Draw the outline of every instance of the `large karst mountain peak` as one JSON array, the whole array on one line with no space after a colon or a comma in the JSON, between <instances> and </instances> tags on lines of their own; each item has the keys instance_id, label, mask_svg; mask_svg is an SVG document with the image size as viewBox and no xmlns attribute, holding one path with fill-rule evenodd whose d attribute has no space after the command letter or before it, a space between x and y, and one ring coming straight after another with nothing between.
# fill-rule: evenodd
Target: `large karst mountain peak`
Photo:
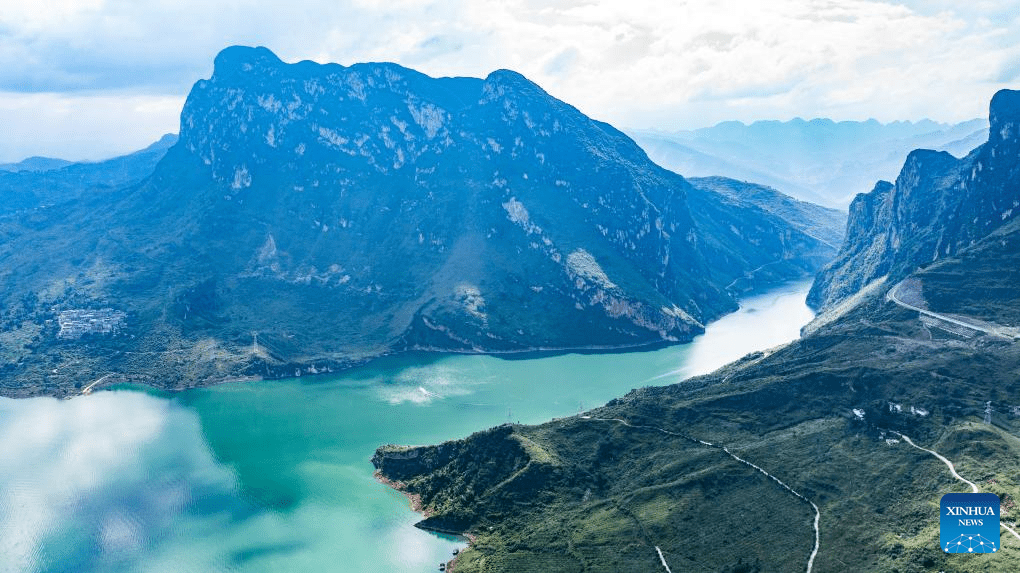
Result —
<instances>
[{"instance_id":1,"label":"large karst mountain peak","mask_svg":"<svg viewBox=\"0 0 1020 573\"><path fill-rule=\"evenodd\" d=\"M183 108L179 138L146 181L86 207L86 228L50 230L78 238L74 260L28 271L17 287L99 264L117 280L79 281L76 307L103 304L127 311L137 340L146 347L194 349L199 340L222 351L195 357L189 376L212 380L224 375L280 375L331 367L407 348L499 352L546 348L615 347L688 340L702 331L704 323L735 307L734 297L744 289L810 272L832 254L832 246L792 220L800 208L777 210L763 204L777 199L742 199L740 194L692 187L683 177L655 165L631 139L608 124L592 120L514 71L498 70L483 78L433 78L395 64L284 63L266 48L229 47L217 56L212 77L196 82Z\"/></svg>"}]
</instances>

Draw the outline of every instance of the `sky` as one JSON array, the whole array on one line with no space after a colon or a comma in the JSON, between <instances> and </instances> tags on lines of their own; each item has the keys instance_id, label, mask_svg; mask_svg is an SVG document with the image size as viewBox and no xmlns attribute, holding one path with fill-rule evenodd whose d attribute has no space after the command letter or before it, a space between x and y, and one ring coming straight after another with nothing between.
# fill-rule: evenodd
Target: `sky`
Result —
<instances>
[{"instance_id":1,"label":"sky","mask_svg":"<svg viewBox=\"0 0 1020 573\"><path fill-rule=\"evenodd\" d=\"M178 127L180 109L194 81L211 76L213 57L228 44L264 45L289 63L306 59L347 65L365 61L392 61L434 76L483 76L498 68L514 69L592 117L623 127L671 130L705 127L720 121L828 117L838 120L934 120L952 122L986 116L989 97L1001 87L1020 87L1020 13L1016 1L880 0L588 0L259 0L0 0L0 163L38 154L75 160L103 158L139 149Z\"/></svg>"}]
</instances>

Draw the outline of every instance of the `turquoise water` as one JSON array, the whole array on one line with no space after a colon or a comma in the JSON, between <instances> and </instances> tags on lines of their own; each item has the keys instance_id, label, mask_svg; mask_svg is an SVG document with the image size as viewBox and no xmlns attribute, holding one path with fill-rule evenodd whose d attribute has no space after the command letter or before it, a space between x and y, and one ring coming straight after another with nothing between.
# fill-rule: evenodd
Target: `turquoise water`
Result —
<instances>
[{"instance_id":1,"label":"turquoise water","mask_svg":"<svg viewBox=\"0 0 1020 573\"><path fill-rule=\"evenodd\" d=\"M799 328L812 317L803 301L810 283L795 283L743 301L741 310L714 323L692 344L644 352L560 356L509 360L488 356L448 355L410 355L388 358L336 376L224 385L168 396L129 390L107 391L68 401L0 399L0 572L57 571L340 571L417 572L432 571L464 542L414 529L417 519L403 496L373 480L369 457L380 444L427 444L458 437L511 420L532 424L597 406L638 386L669 384L693 374L708 372L742 355L796 338Z\"/></svg>"}]
</instances>

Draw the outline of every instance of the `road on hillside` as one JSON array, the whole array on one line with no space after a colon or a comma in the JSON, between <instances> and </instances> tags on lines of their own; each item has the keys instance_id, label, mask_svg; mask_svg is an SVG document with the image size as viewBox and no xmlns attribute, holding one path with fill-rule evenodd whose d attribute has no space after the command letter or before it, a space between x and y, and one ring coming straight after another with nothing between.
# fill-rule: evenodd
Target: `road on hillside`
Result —
<instances>
[{"instance_id":1,"label":"road on hillside","mask_svg":"<svg viewBox=\"0 0 1020 573\"><path fill-rule=\"evenodd\" d=\"M1020 339L1020 333L1017 328L1001 326L997 324L974 320L965 320L952 317L915 306L900 299L899 290L905 281L901 281L889 290L886 295L886 299L900 306L917 312L923 315L969 329L1012 340Z\"/></svg>"},{"instance_id":2,"label":"road on hillside","mask_svg":"<svg viewBox=\"0 0 1020 573\"><path fill-rule=\"evenodd\" d=\"M965 483L971 487L973 493L979 493L979 488L974 483L967 480L958 474L953 463L948 459L937 452L917 445L907 436L895 431L889 430L893 433L899 436L910 445L915 448L930 454L942 461L949 469L954 478ZM1020 541L1020 534L1008 525L1000 521L1000 525Z\"/></svg>"},{"instance_id":3,"label":"road on hillside","mask_svg":"<svg viewBox=\"0 0 1020 573\"><path fill-rule=\"evenodd\" d=\"M86 386L82 389L81 394L84 395L90 395L95 386L114 374L110 373L105 375Z\"/></svg>"}]
</instances>

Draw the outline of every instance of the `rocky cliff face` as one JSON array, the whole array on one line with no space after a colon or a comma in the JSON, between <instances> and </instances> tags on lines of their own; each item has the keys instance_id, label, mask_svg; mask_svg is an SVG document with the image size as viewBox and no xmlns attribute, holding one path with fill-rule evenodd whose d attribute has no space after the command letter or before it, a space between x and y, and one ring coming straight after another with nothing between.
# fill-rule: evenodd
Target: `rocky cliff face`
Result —
<instances>
[{"instance_id":1,"label":"rocky cliff face","mask_svg":"<svg viewBox=\"0 0 1020 573\"><path fill-rule=\"evenodd\" d=\"M910 153L894 185L881 181L871 193L859 195L851 205L845 243L836 259L819 273L808 300L814 307L826 307L837 303L877 278L888 275L891 280L898 280L920 267L957 254L1020 214L1020 190L1016 183L1020 170L1020 91L1001 90L991 100L989 119L991 126L988 141L960 160L945 152L918 150Z\"/></svg>"},{"instance_id":2,"label":"rocky cliff face","mask_svg":"<svg viewBox=\"0 0 1020 573\"><path fill-rule=\"evenodd\" d=\"M705 255L685 201L686 182L650 163L632 142L610 126L594 122L514 72L498 70L485 79L433 79L395 65L322 66L306 62L287 66L265 49L231 48L219 55L213 77L196 85L182 115L181 144L157 172L149 198L163 212L194 213L200 200L209 210L198 248L219 262L217 275L226 268L275 290L301 284L326 294L323 311L371 323L371 334L360 332L365 343L441 349L490 350L643 343L653 340L686 340L701 330L700 323L731 307L733 301L706 274ZM208 182L186 198L185 208L164 201L184 170Z\"/></svg>"},{"instance_id":3,"label":"rocky cliff face","mask_svg":"<svg viewBox=\"0 0 1020 573\"><path fill-rule=\"evenodd\" d=\"M232 47L217 56L212 78L197 82L182 111L180 136L147 181L129 190L63 208L29 229L11 230L9 292L16 297L76 274L73 291L37 302L50 308L111 308L128 313L121 350L188 355L186 374L172 362L104 364L114 370L153 371L153 377L184 384L231 375L294 375L407 349L499 352L544 348L614 347L691 339L705 322L735 307L734 296L747 272L765 264L777 267L773 279L812 271L818 264L816 240L794 229L787 220L714 192L695 192L683 177L654 165L634 142L611 126L590 119L513 71L499 70L484 78L433 78L393 64L285 64L265 48ZM45 266L17 245L73 245L49 250Z\"/></svg>"}]
</instances>

